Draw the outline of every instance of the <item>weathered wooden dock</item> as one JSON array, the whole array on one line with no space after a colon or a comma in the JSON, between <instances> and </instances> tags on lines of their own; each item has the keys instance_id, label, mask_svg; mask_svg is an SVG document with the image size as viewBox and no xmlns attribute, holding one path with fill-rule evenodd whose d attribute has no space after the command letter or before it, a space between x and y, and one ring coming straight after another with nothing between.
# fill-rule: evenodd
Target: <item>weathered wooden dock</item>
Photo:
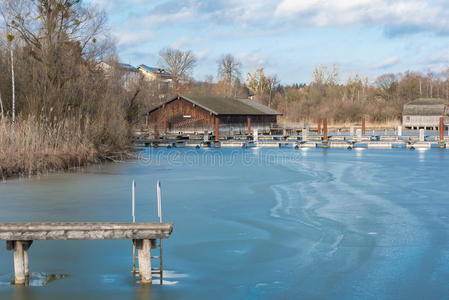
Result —
<instances>
[{"instance_id":1,"label":"weathered wooden dock","mask_svg":"<svg viewBox=\"0 0 449 300\"><path fill-rule=\"evenodd\" d=\"M151 248L156 246L156 239L161 239L168 238L172 232L173 228L173 223L0 223L0 240L6 240L7 250L14 250L14 262L15 284L22 285L26 283L30 273L29 269L28 254L29 249L33 241L40 240L116 240L131 239L138 250L139 270L141 283L152 283L151 255Z\"/></svg>"}]
</instances>

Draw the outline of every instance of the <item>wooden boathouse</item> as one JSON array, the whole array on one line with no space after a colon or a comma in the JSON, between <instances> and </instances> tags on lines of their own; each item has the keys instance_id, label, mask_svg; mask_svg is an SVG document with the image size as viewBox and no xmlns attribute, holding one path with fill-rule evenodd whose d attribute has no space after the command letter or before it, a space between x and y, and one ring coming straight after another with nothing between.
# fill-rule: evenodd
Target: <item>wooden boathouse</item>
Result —
<instances>
[{"instance_id":1,"label":"wooden boathouse","mask_svg":"<svg viewBox=\"0 0 449 300\"><path fill-rule=\"evenodd\" d=\"M220 132L220 135L232 136L238 134L250 134L252 129L261 132L268 131L277 125L277 118L281 113L255 101L247 99L236 99L219 97L201 96L185 96L179 95L170 99L164 103L152 109L146 113L146 120L148 128L157 135L161 133L165 134L170 133L189 133Z\"/></svg>"},{"instance_id":2,"label":"wooden boathouse","mask_svg":"<svg viewBox=\"0 0 449 300\"><path fill-rule=\"evenodd\" d=\"M403 126L407 129L413 129L435 130L439 129L440 125L440 117L444 117L444 124L447 128L447 121L449 114L449 101L443 99L431 98L421 98L414 101L408 103L404 105L403 112Z\"/></svg>"}]
</instances>

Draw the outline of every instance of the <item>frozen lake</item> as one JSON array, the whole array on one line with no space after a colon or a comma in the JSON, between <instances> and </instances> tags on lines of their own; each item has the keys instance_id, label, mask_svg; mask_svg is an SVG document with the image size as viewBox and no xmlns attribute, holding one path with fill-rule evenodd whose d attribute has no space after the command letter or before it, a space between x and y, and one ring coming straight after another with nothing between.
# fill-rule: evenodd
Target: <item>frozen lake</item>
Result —
<instances>
[{"instance_id":1,"label":"frozen lake","mask_svg":"<svg viewBox=\"0 0 449 300\"><path fill-rule=\"evenodd\" d=\"M137 222L156 221L156 180L162 181L164 220L175 224L173 234L163 245L167 284L141 288L131 275L131 241L36 241L30 249L30 267L37 286L40 277L52 274L67 275L43 287L35 286L19 290L9 284L13 277L12 252L6 251L4 244L0 246L0 299L319 299L449 299L449 151L436 149L415 151L404 150L272 149L145 149L146 160L92 167L81 173L59 174L30 179L12 180L0 185L0 221L112 221L127 222L131 220L130 192L132 178L137 182L136 202Z\"/></svg>"}]
</instances>

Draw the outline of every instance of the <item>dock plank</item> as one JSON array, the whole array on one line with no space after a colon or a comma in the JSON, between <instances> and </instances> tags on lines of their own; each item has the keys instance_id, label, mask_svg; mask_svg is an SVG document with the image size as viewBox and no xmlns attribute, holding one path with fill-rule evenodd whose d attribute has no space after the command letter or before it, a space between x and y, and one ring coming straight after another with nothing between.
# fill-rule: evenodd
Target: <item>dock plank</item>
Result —
<instances>
[{"instance_id":1,"label":"dock plank","mask_svg":"<svg viewBox=\"0 0 449 300\"><path fill-rule=\"evenodd\" d=\"M102 240L125 239L153 239L168 238L173 229L173 223L89 223L71 222L67 223L57 222L47 222L45 223L0 223L0 240L20 241L31 240Z\"/></svg>"}]
</instances>

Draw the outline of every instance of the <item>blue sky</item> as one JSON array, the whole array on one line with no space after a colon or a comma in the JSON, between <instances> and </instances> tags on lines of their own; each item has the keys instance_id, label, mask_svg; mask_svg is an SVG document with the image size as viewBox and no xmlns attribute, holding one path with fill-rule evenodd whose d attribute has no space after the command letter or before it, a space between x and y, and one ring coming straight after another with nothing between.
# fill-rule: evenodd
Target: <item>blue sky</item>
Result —
<instances>
[{"instance_id":1,"label":"blue sky","mask_svg":"<svg viewBox=\"0 0 449 300\"><path fill-rule=\"evenodd\" d=\"M407 70L439 73L449 68L449 7L446 0L262 0L218 0L214 1L194 0L89 0L108 13L111 31L118 44L118 51L121 61L135 65L143 64L158 66L158 52L165 47L174 47L193 51L199 59L193 74L196 79L203 80L208 75L217 76L217 60L222 54L231 53L243 63L242 75L263 66L268 74L277 76L284 84L310 82L313 69L317 64L339 65L341 83L357 73L373 81L379 74L403 72Z\"/></svg>"}]
</instances>

